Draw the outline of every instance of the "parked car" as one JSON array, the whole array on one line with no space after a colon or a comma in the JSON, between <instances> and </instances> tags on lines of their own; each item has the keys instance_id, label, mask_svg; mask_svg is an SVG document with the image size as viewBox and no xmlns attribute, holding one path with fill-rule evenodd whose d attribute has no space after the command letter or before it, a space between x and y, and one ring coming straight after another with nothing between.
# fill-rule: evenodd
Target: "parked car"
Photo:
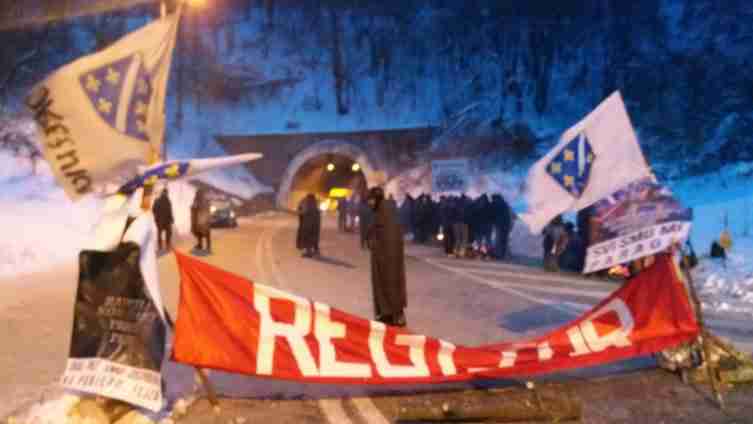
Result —
<instances>
[{"instance_id":1,"label":"parked car","mask_svg":"<svg viewBox=\"0 0 753 424\"><path fill-rule=\"evenodd\" d=\"M214 227L220 227L233 228L238 227L237 218L232 202L225 200L210 200L211 226Z\"/></svg>"}]
</instances>

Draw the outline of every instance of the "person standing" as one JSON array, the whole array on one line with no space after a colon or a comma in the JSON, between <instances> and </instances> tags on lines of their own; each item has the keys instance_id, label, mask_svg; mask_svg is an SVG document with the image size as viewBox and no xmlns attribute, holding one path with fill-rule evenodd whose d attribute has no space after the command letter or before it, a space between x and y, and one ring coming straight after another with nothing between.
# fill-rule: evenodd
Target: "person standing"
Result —
<instances>
[{"instance_id":1,"label":"person standing","mask_svg":"<svg viewBox=\"0 0 753 424\"><path fill-rule=\"evenodd\" d=\"M197 244L193 250L204 250L210 255L212 251L211 246L211 217L210 204L205 188L199 188L196 193L191 209L191 231L197 239ZM206 248L204 249L203 244L206 239Z\"/></svg>"},{"instance_id":2,"label":"person standing","mask_svg":"<svg viewBox=\"0 0 753 424\"><path fill-rule=\"evenodd\" d=\"M299 225L296 244L298 249L302 251L302 257L311 257L319 253L319 243L321 223L321 214L314 194L309 193L301 202L298 207Z\"/></svg>"},{"instance_id":3,"label":"person standing","mask_svg":"<svg viewBox=\"0 0 753 424\"><path fill-rule=\"evenodd\" d=\"M345 232L347 229L347 215L350 208L348 198L344 197L339 200L337 205L338 219L338 230L341 232Z\"/></svg>"},{"instance_id":4,"label":"person standing","mask_svg":"<svg viewBox=\"0 0 753 424\"><path fill-rule=\"evenodd\" d=\"M167 188L165 188L153 204L153 213L158 232L158 245L160 251L171 249L172 226L174 222L174 219L171 202L169 198ZM163 245L163 233L165 239L164 248Z\"/></svg>"},{"instance_id":5,"label":"person standing","mask_svg":"<svg viewBox=\"0 0 753 424\"><path fill-rule=\"evenodd\" d=\"M543 230L544 268L549 271L556 272L560 270L559 265L559 258L567 244L568 240L565 224L561 215L557 215Z\"/></svg>"},{"instance_id":6,"label":"person standing","mask_svg":"<svg viewBox=\"0 0 753 424\"><path fill-rule=\"evenodd\" d=\"M373 220L373 212L370 207L365 197L361 197L358 203L359 227L360 239L362 251L368 249L368 231L371 224Z\"/></svg>"},{"instance_id":7,"label":"person standing","mask_svg":"<svg viewBox=\"0 0 753 424\"><path fill-rule=\"evenodd\" d=\"M373 301L375 312L375 319L388 325L405 326L406 322L404 309L407 305L403 231L400 225L395 203L385 199L383 190L377 186L369 190L368 203L374 214L374 218L368 232L368 238L371 251L371 274Z\"/></svg>"},{"instance_id":8,"label":"person standing","mask_svg":"<svg viewBox=\"0 0 753 424\"><path fill-rule=\"evenodd\" d=\"M508 243L509 237L512 227L512 214L509 205L501 194L494 194L492 197L493 223L493 230L496 235L493 245L493 257L498 260L505 259L508 253Z\"/></svg>"}]
</instances>

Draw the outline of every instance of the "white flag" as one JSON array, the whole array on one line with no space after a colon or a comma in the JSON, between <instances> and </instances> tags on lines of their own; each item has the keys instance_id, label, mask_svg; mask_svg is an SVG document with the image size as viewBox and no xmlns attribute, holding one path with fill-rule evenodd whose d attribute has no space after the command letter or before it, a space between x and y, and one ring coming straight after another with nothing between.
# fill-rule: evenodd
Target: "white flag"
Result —
<instances>
[{"instance_id":1,"label":"white flag","mask_svg":"<svg viewBox=\"0 0 753 424\"><path fill-rule=\"evenodd\" d=\"M578 123L563 133L558 144L532 167L527 179L526 197L528 202L528 211L519 215L535 235L552 219L565 211L576 211L586 207L641 177L650 176L651 172L642 153L619 91L615 92Z\"/></svg>"},{"instance_id":2,"label":"white flag","mask_svg":"<svg viewBox=\"0 0 753 424\"><path fill-rule=\"evenodd\" d=\"M137 166L147 164L153 152L159 152L165 129L164 103L170 66L178 27L179 13L174 13L127 35L102 51L79 59L59 69L37 86L27 100L42 130L43 152L58 181L72 199L76 200L92 190L94 184L103 183L124 173L135 175Z\"/></svg>"}]
</instances>

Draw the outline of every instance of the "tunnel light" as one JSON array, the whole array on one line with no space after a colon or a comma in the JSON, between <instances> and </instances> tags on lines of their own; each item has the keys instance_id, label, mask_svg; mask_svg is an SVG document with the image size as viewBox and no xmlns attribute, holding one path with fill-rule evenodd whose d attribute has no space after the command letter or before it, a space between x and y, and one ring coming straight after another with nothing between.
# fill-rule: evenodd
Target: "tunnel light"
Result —
<instances>
[{"instance_id":1,"label":"tunnel light","mask_svg":"<svg viewBox=\"0 0 753 424\"><path fill-rule=\"evenodd\" d=\"M326 166L327 171L331 172L335 170L335 166L332 162L328 163L327 168Z\"/></svg>"},{"instance_id":2,"label":"tunnel light","mask_svg":"<svg viewBox=\"0 0 753 424\"><path fill-rule=\"evenodd\" d=\"M361 169L360 164L356 163L355 162L352 166L352 170L353 172L357 172Z\"/></svg>"}]
</instances>

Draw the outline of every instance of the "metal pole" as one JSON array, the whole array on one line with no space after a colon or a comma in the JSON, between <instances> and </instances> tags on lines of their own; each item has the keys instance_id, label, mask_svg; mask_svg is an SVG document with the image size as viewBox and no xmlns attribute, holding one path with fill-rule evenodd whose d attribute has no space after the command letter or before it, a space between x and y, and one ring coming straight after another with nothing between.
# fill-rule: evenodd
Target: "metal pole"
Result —
<instances>
[{"instance_id":1,"label":"metal pole","mask_svg":"<svg viewBox=\"0 0 753 424\"><path fill-rule=\"evenodd\" d=\"M721 410L725 409L724 401L717 378L717 371L713 365L711 360L709 339L705 334L707 332L703 318L701 303L697 294L691 274L684 261L680 260L680 267L686 278L689 294L694 306L696 318L701 331L700 337L702 346L703 354L707 369L709 379L711 383L713 393Z\"/></svg>"}]
</instances>

